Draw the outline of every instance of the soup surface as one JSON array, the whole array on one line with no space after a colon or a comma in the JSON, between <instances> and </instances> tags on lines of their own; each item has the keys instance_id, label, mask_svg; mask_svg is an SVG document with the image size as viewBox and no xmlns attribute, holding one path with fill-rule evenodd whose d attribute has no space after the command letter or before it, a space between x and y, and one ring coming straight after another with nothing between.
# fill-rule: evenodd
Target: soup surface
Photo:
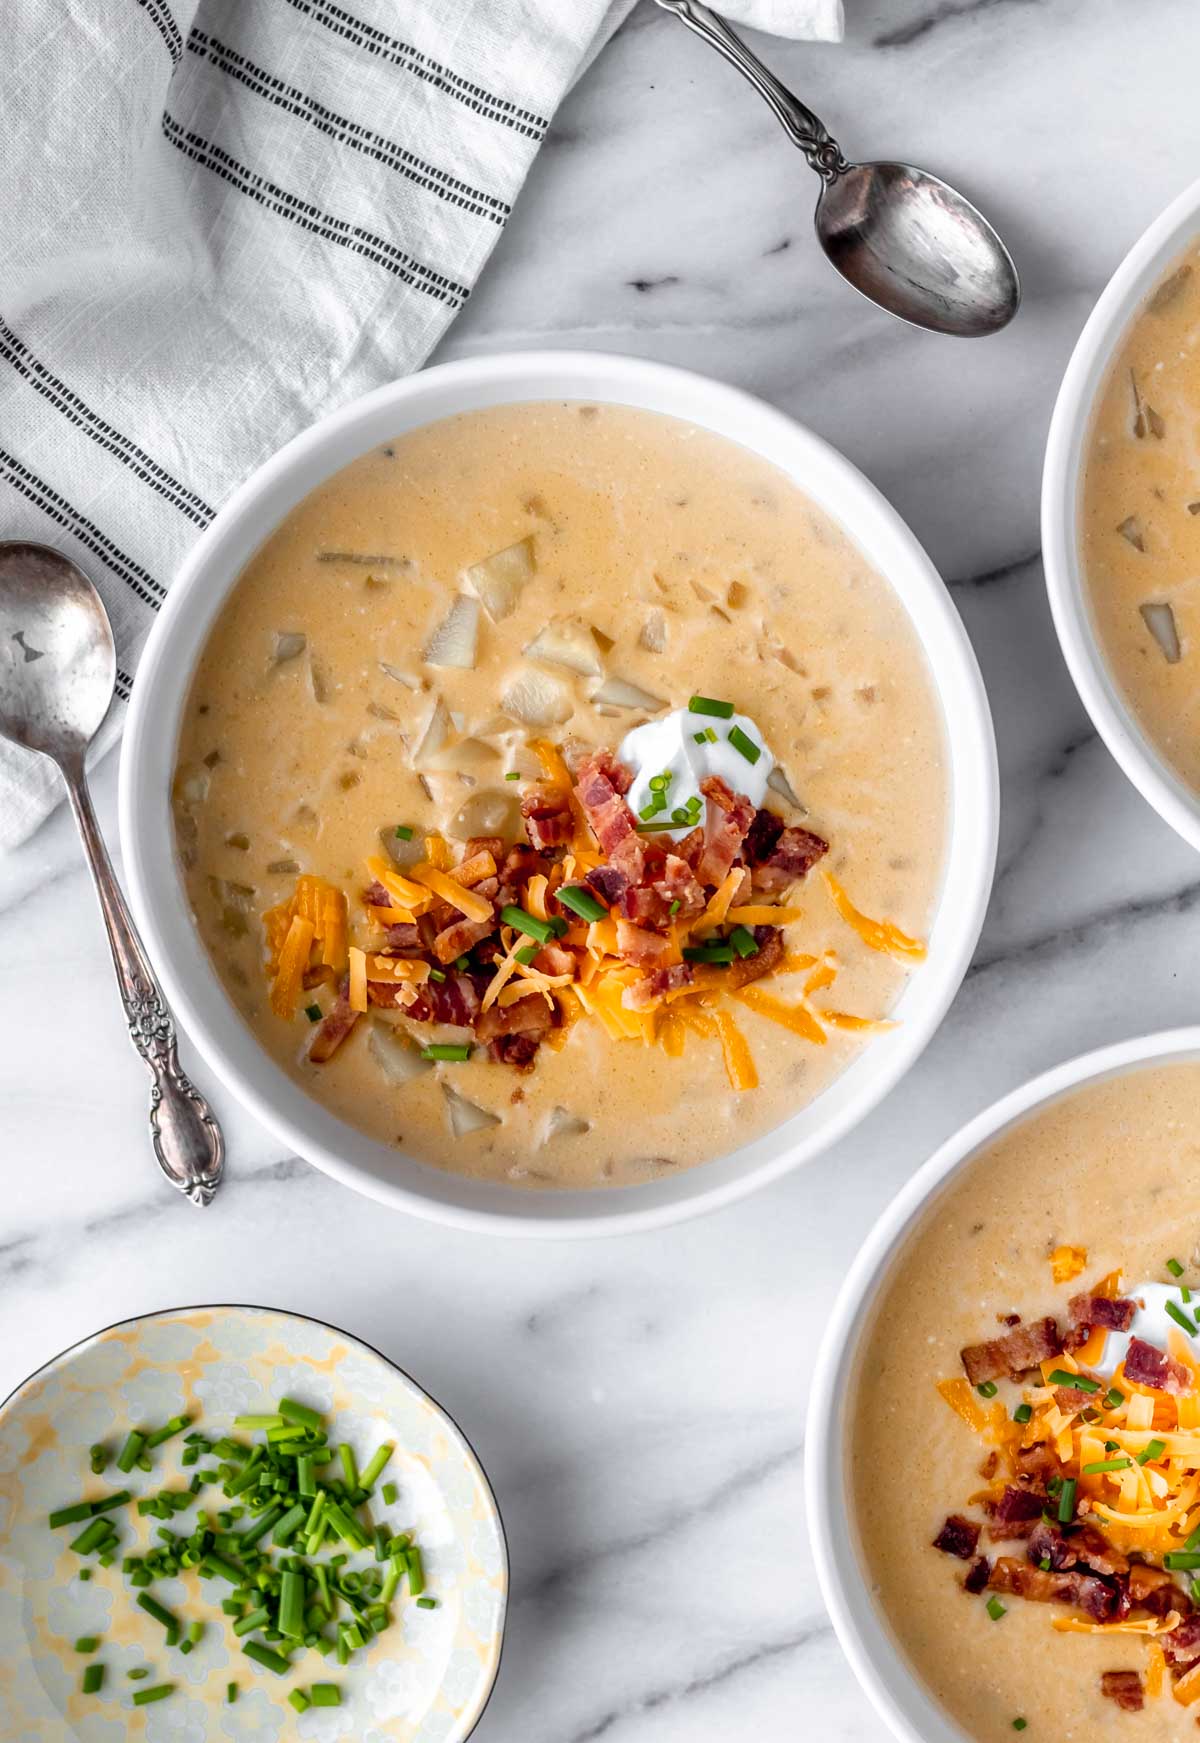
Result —
<instances>
[{"instance_id":1,"label":"soup surface","mask_svg":"<svg viewBox=\"0 0 1200 1743\"><path fill-rule=\"evenodd\" d=\"M1116 683L1150 739L1186 782L1200 791L1200 354L1200 261L1194 251L1167 274L1135 318L1113 362L1094 415L1082 480L1081 525L1083 567L1098 635Z\"/></svg>"},{"instance_id":2,"label":"soup surface","mask_svg":"<svg viewBox=\"0 0 1200 1743\"><path fill-rule=\"evenodd\" d=\"M1149 1067L1097 1082L1036 1113L997 1139L930 1208L904 1245L877 1303L854 1377L851 1405L852 1488L862 1556L874 1596L902 1652L970 1738L990 1743L1012 1738L1014 1719L1025 1719L1031 1739L1194 1739L1197 1710L1174 1699L1171 1674L1153 1695L1152 1634L1070 1631L1101 1613L1066 1602L1028 1601L1001 1583L970 1594L962 1585L970 1562L932 1546L949 1514L982 1525L977 1556L1012 1559L1021 1581L1042 1576L1041 1543L987 1523L988 1496L1015 1480L1004 1446L1035 1445L1056 1397L1035 1369L1023 1382L983 1381L987 1402L967 1383L960 1351L1006 1334L1013 1313L1030 1329L1048 1314L1067 1326L1071 1298L1120 1272L1120 1295L1147 1298L1172 1286L1179 1309L1200 1272L1196 1203L1200 1188L1200 1063ZM1094 1370L1097 1380L1081 1405L1097 1415L1138 1393L1154 1425L1139 1437L1125 1428L1096 1428L1094 1448L1083 1438L1085 1465L1117 1463L1116 1469L1080 1475L1066 1503L1059 1490L1027 1510L1033 1519L1071 1517L1066 1542L1085 1514L1137 1557L1159 1538L1114 1526L1095 1506L1117 1503L1120 1482L1147 1470L1156 1494L1177 1482L1157 1456L1170 1446L1168 1420L1200 1421L1195 1339L1187 1348L1186 1397L1132 1385L1117 1362L1125 1343L1113 1335L1046 1360L1046 1369ZM1100 1687L1103 1673L1135 1673L1145 1689L1140 1710L1125 1710ZM956 1376L965 1409L1000 1422L999 1434L974 1432L936 1388ZM1180 1335L1174 1319L1160 1316L1152 1332L1141 1308L1134 1329L1162 1345ZM1186 1504L1172 1530L1181 1544L1193 1522ZM1036 1403L1032 1423L1013 1422L1023 1398ZM1127 1436L1151 1455L1147 1464L1129 1461ZM1183 1573L1171 1603L1190 1610ZM1110 1603L1099 1582L1078 1595ZM1002 1456L990 1482L983 1473L997 1446Z\"/></svg>"},{"instance_id":3,"label":"soup surface","mask_svg":"<svg viewBox=\"0 0 1200 1743\"><path fill-rule=\"evenodd\" d=\"M945 798L940 713L918 642L900 603L845 536L778 471L724 439L652 413L569 403L508 405L430 425L364 455L305 499L269 537L230 594L200 659L183 718L175 795L178 842L196 922L223 983L257 1037L284 1069L346 1120L432 1164L518 1184L585 1186L643 1180L727 1152L783 1121L825 1087L870 1040L870 1029L795 1015L797 1010L886 1018L913 960L837 910L833 890L919 939L931 919L943 858ZM273 1011L265 963L296 910L297 873L324 879L347 895L353 944L370 857L389 854L399 876L416 875L440 836L447 867L465 853L467 837L522 837L520 806L547 770L532 746L552 744L573 766L592 748L615 750L632 727L686 708L693 694L730 701L780 764L770 806L830 844L824 863L788 896L786 940L790 1024L742 1006L736 1015L757 1087L734 1089L712 1020L643 1025L636 1040L612 1040L612 1023L577 1019L521 1073L476 1047L469 1058L381 1070L381 1028L453 1046L465 1033L374 1005L325 1065L309 1061L310 1021ZM726 720L685 714L685 744L712 726L727 756ZM571 913L567 944L584 964L585 924ZM325 1018L335 989L317 984L314 1016ZM471 1130L456 1097L491 1117Z\"/></svg>"}]
</instances>

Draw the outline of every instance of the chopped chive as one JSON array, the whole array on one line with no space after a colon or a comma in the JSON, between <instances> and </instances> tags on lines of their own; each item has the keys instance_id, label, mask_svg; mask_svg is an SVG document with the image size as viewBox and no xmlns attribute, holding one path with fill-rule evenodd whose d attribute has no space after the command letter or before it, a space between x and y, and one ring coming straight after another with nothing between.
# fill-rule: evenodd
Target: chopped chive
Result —
<instances>
[{"instance_id":1,"label":"chopped chive","mask_svg":"<svg viewBox=\"0 0 1200 1743\"><path fill-rule=\"evenodd\" d=\"M706 731L703 730L693 733L694 742L701 744L707 742L707 735Z\"/></svg>"},{"instance_id":2,"label":"chopped chive","mask_svg":"<svg viewBox=\"0 0 1200 1743\"><path fill-rule=\"evenodd\" d=\"M530 966L534 961L542 946L535 944L523 947L516 952L515 961L525 966Z\"/></svg>"},{"instance_id":3,"label":"chopped chive","mask_svg":"<svg viewBox=\"0 0 1200 1743\"><path fill-rule=\"evenodd\" d=\"M1058 1522L1063 1523L1068 1523L1074 1518L1077 1483L1076 1478L1065 1478L1063 1482L1057 1510Z\"/></svg>"},{"instance_id":4,"label":"chopped chive","mask_svg":"<svg viewBox=\"0 0 1200 1743\"><path fill-rule=\"evenodd\" d=\"M240 1586L245 1578L244 1570L214 1551L209 1551L205 1556L202 1566L202 1572L222 1577L235 1586Z\"/></svg>"},{"instance_id":5,"label":"chopped chive","mask_svg":"<svg viewBox=\"0 0 1200 1743\"><path fill-rule=\"evenodd\" d=\"M1012 1728L1016 1731L1020 1732L1027 1728L1027 1720L1021 1716L1013 1719L1012 1724Z\"/></svg>"},{"instance_id":6,"label":"chopped chive","mask_svg":"<svg viewBox=\"0 0 1200 1743\"><path fill-rule=\"evenodd\" d=\"M672 821L677 824L682 825L688 824L690 820L690 814L684 807L676 807L671 814Z\"/></svg>"},{"instance_id":7,"label":"chopped chive","mask_svg":"<svg viewBox=\"0 0 1200 1743\"><path fill-rule=\"evenodd\" d=\"M1170 1272L1173 1277L1177 1278L1183 1275L1184 1267L1178 1260L1172 1257L1166 1261L1166 1269Z\"/></svg>"},{"instance_id":8,"label":"chopped chive","mask_svg":"<svg viewBox=\"0 0 1200 1743\"><path fill-rule=\"evenodd\" d=\"M176 1628L178 1625L176 1617L149 1593L143 1591L138 1594L137 1605L149 1614L165 1628Z\"/></svg>"},{"instance_id":9,"label":"chopped chive","mask_svg":"<svg viewBox=\"0 0 1200 1743\"><path fill-rule=\"evenodd\" d=\"M728 732L728 741L751 765L756 764L762 753L762 747L758 745L744 733L740 727L735 726Z\"/></svg>"},{"instance_id":10,"label":"chopped chive","mask_svg":"<svg viewBox=\"0 0 1200 1743\"><path fill-rule=\"evenodd\" d=\"M81 1582L89 1582L92 1576L90 1567L85 1566L78 1571L78 1577Z\"/></svg>"},{"instance_id":11,"label":"chopped chive","mask_svg":"<svg viewBox=\"0 0 1200 1743\"><path fill-rule=\"evenodd\" d=\"M292 1668L289 1658L252 1640L243 1645L242 1650L246 1656L278 1675L284 1675Z\"/></svg>"},{"instance_id":12,"label":"chopped chive","mask_svg":"<svg viewBox=\"0 0 1200 1743\"><path fill-rule=\"evenodd\" d=\"M280 1417L286 1422L316 1431L321 1431L324 1425L322 1416L314 1409L288 1397L281 1397L277 1403L277 1410Z\"/></svg>"},{"instance_id":13,"label":"chopped chive","mask_svg":"<svg viewBox=\"0 0 1200 1743\"><path fill-rule=\"evenodd\" d=\"M1170 1551L1163 1556L1163 1566L1170 1570L1189 1570L1200 1568L1200 1551Z\"/></svg>"},{"instance_id":14,"label":"chopped chive","mask_svg":"<svg viewBox=\"0 0 1200 1743\"><path fill-rule=\"evenodd\" d=\"M681 899L675 898L672 902L669 909L669 915L674 916L679 910L681 906Z\"/></svg>"},{"instance_id":15,"label":"chopped chive","mask_svg":"<svg viewBox=\"0 0 1200 1743\"><path fill-rule=\"evenodd\" d=\"M998 1387L994 1381L988 1380L977 1385L976 1389L980 1396L986 1399L994 1398L998 1392Z\"/></svg>"},{"instance_id":16,"label":"chopped chive","mask_svg":"<svg viewBox=\"0 0 1200 1743\"><path fill-rule=\"evenodd\" d=\"M271 1611L264 1606L256 1609L233 1623L233 1631L235 1636L239 1637L252 1632L268 1623L271 1617Z\"/></svg>"},{"instance_id":17,"label":"chopped chive","mask_svg":"<svg viewBox=\"0 0 1200 1743\"><path fill-rule=\"evenodd\" d=\"M1119 1457L1088 1463L1081 1467L1082 1474L1091 1475L1123 1470L1131 1468L1133 1461L1128 1457Z\"/></svg>"},{"instance_id":18,"label":"chopped chive","mask_svg":"<svg viewBox=\"0 0 1200 1743\"><path fill-rule=\"evenodd\" d=\"M690 697L688 708L690 713L726 719L731 718L734 713L734 707L732 703L697 695Z\"/></svg>"},{"instance_id":19,"label":"chopped chive","mask_svg":"<svg viewBox=\"0 0 1200 1743\"><path fill-rule=\"evenodd\" d=\"M464 954L455 959L455 968L461 972L466 972L470 967L470 960L468 955Z\"/></svg>"},{"instance_id":20,"label":"chopped chive","mask_svg":"<svg viewBox=\"0 0 1200 1743\"><path fill-rule=\"evenodd\" d=\"M144 1680L150 1673L149 1669L145 1667L136 1667L127 1671L126 1675L129 1680Z\"/></svg>"},{"instance_id":21,"label":"chopped chive","mask_svg":"<svg viewBox=\"0 0 1200 1743\"><path fill-rule=\"evenodd\" d=\"M407 841L412 839L414 832L411 826L403 825L397 825L394 832L395 838Z\"/></svg>"},{"instance_id":22,"label":"chopped chive","mask_svg":"<svg viewBox=\"0 0 1200 1743\"><path fill-rule=\"evenodd\" d=\"M1137 1461L1140 1466L1161 1458L1165 1452L1165 1442L1156 1438L1148 1442L1142 1452L1137 1455Z\"/></svg>"},{"instance_id":23,"label":"chopped chive","mask_svg":"<svg viewBox=\"0 0 1200 1743\"><path fill-rule=\"evenodd\" d=\"M701 963L728 964L733 961L735 951L732 943L718 942L701 946L685 947L682 953L685 961Z\"/></svg>"},{"instance_id":24,"label":"chopped chive","mask_svg":"<svg viewBox=\"0 0 1200 1743\"><path fill-rule=\"evenodd\" d=\"M515 781L520 779L520 775L519 771L510 771L506 773L504 778L508 781Z\"/></svg>"},{"instance_id":25,"label":"chopped chive","mask_svg":"<svg viewBox=\"0 0 1200 1743\"><path fill-rule=\"evenodd\" d=\"M111 1523L104 1517L96 1517L69 1545L70 1549L80 1555L88 1554L107 1541L112 1532Z\"/></svg>"},{"instance_id":26,"label":"chopped chive","mask_svg":"<svg viewBox=\"0 0 1200 1743\"><path fill-rule=\"evenodd\" d=\"M743 925L739 925L730 933L729 941L733 946L739 957L747 958L759 953L759 946L753 935L748 928Z\"/></svg>"},{"instance_id":27,"label":"chopped chive","mask_svg":"<svg viewBox=\"0 0 1200 1743\"><path fill-rule=\"evenodd\" d=\"M279 1412L271 1413L243 1414L235 1416L234 1425L241 1428L266 1431L274 1427L281 1427L286 1419Z\"/></svg>"},{"instance_id":28,"label":"chopped chive","mask_svg":"<svg viewBox=\"0 0 1200 1743\"><path fill-rule=\"evenodd\" d=\"M133 1703L138 1706L143 1706L155 1703L164 1699L174 1692L175 1684L164 1684L133 1692Z\"/></svg>"},{"instance_id":29,"label":"chopped chive","mask_svg":"<svg viewBox=\"0 0 1200 1743\"><path fill-rule=\"evenodd\" d=\"M356 1462L352 1448L347 1443L340 1443L338 1452L348 1493L352 1495L359 1488L359 1481Z\"/></svg>"},{"instance_id":30,"label":"chopped chive","mask_svg":"<svg viewBox=\"0 0 1200 1743\"><path fill-rule=\"evenodd\" d=\"M1198 1526L1189 1536L1185 1542L1184 1549L1189 1551L1200 1549L1200 1526Z\"/></svg>"},{"instance_id":31,"label":"chopped chive","mask_svg":"<svg viewBox=\"0 0 1200 1743\"><path fill-rule=\"evenodd\" d=\"M428 1596L423 1596L416 1599L416 1607L428 1610L433 1609L437 1607L437 1600Z\"/></svg>"},{"instance_id":32,"label":"chopped chive","mask_svg":"<svg viewBox=\"0 0 1200 1743\"><path fill-rule=\"evenodd\" d=\"M639 809L639 816L642 821L649 821L664 807L651 803Z\"/></svg>"},{"instance_id":33,"label":"chopped chive","mask_svg":"<svg viewBox=\"0 0 1200 1743\"><path fill-rule=\"evenodd\" d=\"M137 1462L141 1454L145 1441L145 1436L137 1430L130 1430L116 1460L118 1469L125 1473L129 1473Z\"/></svg>"},{"instance_id":34,"label":"chopped chive","mask_svg":"<svg viewBox=\"0 0 1200 1743\"><path fill-rule=\"evenodd\" d=\"M414 1546L406 1551L407 1558L409 1586L411 1594L415 1597L419 1597L425 1588L425 1580L421 1552L418 1547Z\"/></svg>"},{"instance_id":35,"label":"chopped chive","mask_svg":"<svg viewBox=\"0 0 1200 1743\"><path fill-rule=\"evenodd\" d=\"M99 1636L81 1636L74 1641L74 1650L79 1653L86 1654L94 1653L99 1647Z\"/></svg>"},{"instance_id":36,"label":"chopped chive","mask_svg":"<svg viewBox=\"0 0 1200 1743\"><path fill-rule=\"evenodd\" d=\"M341 1705L341 1697L338 1685L331 1683L315 1683L311 1686L310 1693L311 1702L314 1707L336 1707Z\"/></svg>"},{"instance_id":37,"label":"chopped chive","mask_svg":"<svg viewBox=\"0 0 1200 1743\"><path fill-rule=\"evenodd\" d=\"M238 1696L238 1684L234 1681L229 1681L226 1686L226 1704L235 1704Z\"/></svg>"},{"instance_id":38,"label":"chopped chive","mask_svg":"<svg viewBox=\"0 0 1200 1743\"><path fill-rule=\"evenodd\" d=\"M465 1062L470 1058L471 1048L468 1043L432 1043L421 1049L421 1057L431 1061Z\"/></svg>"},{"instance_id":39,"label":"chopped chive","mask_svg":"<svg viewBox=\"0 0 1200 1743\"><path fill-rule=\"evenodd\" d=\"M1100 1383L1087 1376L1079 1374L1073 1374L1061 1369L1055 1369L1050 1374L1048 1383L1055 1386L1062 1386L1090 1393L1094 1393L1100 1390Z\"/></svg>"},{"instance_id":40,"label":"chopped chive","mask_svg":"<svg viewBox=\"0 0 1200 1743\"><path fill-rule=\"evenodd\" d=\"M1027 1423L1031 1420L1032 1414L1032 1406L1027 1403L1023 1403L1017 1406L1013 1413L1013 1420L1018 1423L1023 1424Z\"/></svg>"},{"instance_id":41,"label":"chopped chive","mask_svg":"<svg viewBox=\"0 0 1200 1743\"><path fill-rule=\"evenodd\" d=\"M1184 1285L1180 1285L1179 1293L1181 1299L1185 1305L1190 1303L1192 1298L1191 1293L1188 1287Z\"/></svg>"},{"instance_id":42,"label":"chopped chive","mask_svg":"<svg viewBox=\"0 0 1200 1743\"><path fill-rule=\"evenodd\" d=\"M708 742L713 743L717 743L717 735L715 730L711 726L705 730L705 737Z\"/></svg>"},{"instance_id":43,"label":"chopped chive","mask_svg":"<svg viewBox=\"0 0 1200 1743\"><path fill-rule=\"evenodd\" d=\"M1189 1335L1193 1337L1197 1336L1197 1327L1194 1321L1174 1302L1169 1300L1164 1304L1166 1313Z\"/></svg>"},{"instance_id":44,"label":"chopped chive","mask_svg":"<svg viewBox=\"0 0 1200 1743\"><path fill-rule=\"evenodd\" d=\"M1114 1387L1107 1392L1103 1401L1105 1406L1110 1409L1115 1409L1125 1402L1124 1394L1118 1388Z\"/></svg>"},{"instance_id":45,"label":"chopped chive","mask_svg":"<svg viewBox=\"0 0 1200 1743\"><path fill-rule=\"evenodd\" d=\"M393 1482L389 1482L384 1484L381 1492L385 1505L394 1505L398 1497L398 1490L397 1485Z\"/></svg>"},{"instance_id":46,"label":"chopped chive","mask_svg":"<svg viewBox=\"0 0 1200 1743\"><path fill-rule=\"evenodd\" d=\"M538 940L539 943L544 944L562 935L567 930L567 922L560 917L544 921L529 914L519 907L507 904L501 911L501 919L503 923Z\"/></svg>"},{"instance_id":47,"label":"chopped chive","mask_svg":"<svg viewBox=\"0 0 1200 1743\"><path fill-rule=\"evenodd\" d=\"M81 1678L81 1692L86 1695L98 1693L103 1684L105 1676L105 1666L101 1663L94 1663L85 1667Z\"/></svg>"},{"instance_id":48,"label":"chopped chive","mask_svg":"<svg viewBox=\"0 0 1200 1743\"><path fill-rule=\"evenodd\" d=\"M608 912L603 905L591 892L579 885L567 885L559 888L555 893L556 901L588 922L603 920Z\"/></svg>"},{"instance_id":49,"label":"chopped chive","mask_svg":"<svg viewBox=\"0 0 1200 1743\"><path fill-rule=\"evenodd\" d=\"M445 972L435 967L430 967L430 979L435 982L440 983L444 983L447 979Z\"/></svg>"},{"instance_id":50,"label":"chopped chive","mask_svg":"<svg viewBox=\"0 0 1200 1743\"><path fill-rule=\"evenodd\" d=\"M277 1546L287 1546L306 1519L309 1509L303 1502L297 1502L279 1519L272 1532L272 1542Z\"/></svg>"},{"instance_id":51,"label":"chopped chive","mask_svg":"<svg viewBox=\"0 0 1200 1743\"><path fill-rule=\"evenodd\" d=\"M1006 1608L997 1597L993 1597L987 1601L986 1607L989 1617L994 1621L998 1621L1007 1613Z\"/></svg>"},{"instance_id":52,"label":"chopped chive","mask_svg":"<svg viewBox=\"0 0 1200 1743\"><path fill-rule=\"evenodd\" d=\"M378 1449L361 1472L359 1481L361 1487L369 1491L387 1466L394 1452L394 1443L385 1442Z\"/></svg>"},{"instance_id":53,"label":"chopped chive","mask_svg":"<svg viewBox=\"0 0 1200 1743\"><path fill-rule=\"evenodd\" d=\"M648 784L651 791L656 792L666 791L670 784L672 777L669 773L661 773L658 775L651 777Z\"/></svg>"},{"instance_id":54,"label":"chopped chive","mask_svg":"<svg viewBox=\"0 0 1200 1743\"><path fill-rule=\"evenodd\" d=\"M312 1704L306 1694L300 1689L293 1689L286 1697L289 1705L298 1713L306 1712Z\"/></svg>"},{"instance_id":55,"label":"chopped chive","mask_svg":"<svg viewBox=\"0 0 1200 1743\"><path fill-rule=\"evenodd\" d=\"M164 1425L147 1436L145 1442L145 1450L153 1450L189 1426L192 1419L186 1415L179 1415L172 1418Z\"/></svg>"},{"instance_id":56,"label":"chopped chive","mask_svg":"<svg viewBox=\"0 0 1200 1743\"><path fill-rule=\"evenodd\" d=\"M305 1008L305 1014L311 1022L315 1023L321 1020L323 1015L321 1008L318 1004L313 1003Z\"/></svg>"},{"instance_id":57,"label":"chopped chive","mask_svg":"<svg viewBox=\"0 0 1200 1743\"><path fill-rule=\"evenodd\" d=\"M681 826L668 820L661 822L642 822L639 833L656 833L674 830Z\"/></svg>"}]
</instances>

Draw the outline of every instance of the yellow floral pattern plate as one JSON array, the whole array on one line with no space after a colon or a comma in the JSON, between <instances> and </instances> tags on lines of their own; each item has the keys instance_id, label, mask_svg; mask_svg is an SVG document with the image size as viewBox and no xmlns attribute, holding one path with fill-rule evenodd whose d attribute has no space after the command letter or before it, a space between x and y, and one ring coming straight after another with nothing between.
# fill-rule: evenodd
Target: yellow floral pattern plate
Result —
<instances>
[{"instance_id":1,"label":"yellow floral pattern plate","mask_svg":"<svg viewBox=\"0 0 1200 1743\"><path fill-rule=\"evenodd\" d=\"M461 1743L474 1728L488 1700L499 1664L507 1595L507 1557L502 1525L488 1481L462 1432L412 1380L364 1343L321 1322L255 1306L211 1306L158 1313L116 1325L73 1347L33 1375L0 1408L0 1731L25 1743L127 1743L278 1743ZM206 1621L205 1637L189 1656L164 1645L163 1629L136 1606L119 1562L80 1581L81 1559L68 1550L71 1530L49 1531L50 1510L125 1485L137 1494L179 1484L179 1441L160 1449L150 1473L90 1475L88 1446L186 1412L210 1439L231 1431L235 1414L269 1411L281 1394L295 1397L327 1414L333 1440L350 1442L361 1467L384 1439L396 1444L386 1475L400 1491L388 1515L397 1530L413 1530L437 1607L423 1611L410 1600L393 1605L393 1625L343 1667L311 1650L300 1654L291 1673L280 1678L245 1657L208 1584L191 1571L154 1583L154 1595L181 1615ZM343 1705L294 1713L285 1696L318 1680L339 1683ZM149 1544L159 1520L138 1517L132 1505L116 1515L124 1554ZM84 1665L98 1661L107 1667L102 1691L85 1697L79 1690ZM131 1703L135 1689L173 1682L171 1698L140 1708ZM77 1636L102 1636L93 1659L73 1651ZM207 1489L199 1502L216 1511L220 1489ZM144 1666L152 1673L146 1681L129 1680L127 1671ZM230 1679L240 1686L234 1705L225 1700ZM177 1516L186 1535L191 1512Z\"/></svg>"}]
</instances>

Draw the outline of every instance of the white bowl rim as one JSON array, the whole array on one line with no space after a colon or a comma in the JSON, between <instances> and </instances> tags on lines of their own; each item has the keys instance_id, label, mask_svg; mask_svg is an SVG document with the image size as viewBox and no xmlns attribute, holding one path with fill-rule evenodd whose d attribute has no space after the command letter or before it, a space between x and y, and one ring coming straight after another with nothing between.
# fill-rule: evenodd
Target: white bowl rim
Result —
<instances>
[{"instance_id":1,"label":"white bowl rim","mask_svg":"<svg viewBox=\"0 0 1200 1743\"><path fill-rule=\"evenodd\" d=\"M1091 619L1078 548L1078 493L1084 448L1096 400L1112 358L1141 302L1190 242L1200 243L1200 178L1174 199L1133 244L1104 288L1078 338L1058 392L1047 437L1041 493L1041 518L1044 573L1054 624L1070 674L1087 711L1113 757L1142 796L1192 847L1200 849L1200 796L1186 784L1148 736L1110 672Z\"/></svg>"},{"instance_id":2,"label":"white bowl rim","mask_svg":"<svg viewBox=\"0 0 1200 1743\"><path fill-rule=\"evenodd\" d=\"M816 1573L823 1600L851 1669L881 1718L902 1743L940 1743L967 1738L925 1686L889 1636L875 1609L859 1567L844 1485L843 1433L847 1399L839 1383L854 1361L858 1333L866 1323L878 1283L886 1279L889 1262L938 1193L1004 1131L1088 1082L1200 1053L1200 1024L1135 1036L1073 1057L1026 1081L965 1123L909 1178L866 1235L839 1290L818 1351L806 1414L805 1504Z\"/></svg>"},{"instance_id":3,"label":"white bowl rim","mask_svg":"<svg viewBox=\"0 0 1200 1743\"><path fill-rule=\"evenodd\" d=\"M234 491L185 558L142 654L124 731L119 788L120 829L131 904L169 1002L201 1056L270 1132L326 1174L385 1203L467 1230L523 1236L592 1236L657 1228L729 1203L824 1151L868 1113L908 1070L936 1031L963 978L978 938L990 893L997 844L999 787L994 734L983 680L966 632L941 578L910 529L870 482L836 450L791 417L742 391L679 368L616 354L552 351L503 354L439 365L375 390L334 412L293 438ZM931 935L937 946L907 984L900 1011L919 985L923 1011L873 1043L808 1108L832 1108L816 1130L797 1142L787 1135L790 1122L724 1157L639 1186L535 1193L473 1180L388 1152L389 1160L418 1174L417 1186L378 1175L344 1152L382 1148L333 1116L283 1073L256 1043L247 1063L248 1032L222 988L219 1007L211 996L219 984L197 941L171 851L166 873L160 843L171 841L168 788L179 716L199 646L246 557L229 573L218 560L249 522L260 528L246 556L280 517L261 518L262 501L331 449L318 475L327 477L388 434L483 405L557 400L639 405L715 430L794 476L796 455L838 491L842 508L825 501L807 473L796 481L828 512L892 585L920 639L944 719L950 799L943 881ZM886 541L894 556L889 565L874 560L870 541ZM187 613L206 613L197 634L186 629ZM737 1172L713 1176L741 1157Z\"/></svg>"}]
</instances>

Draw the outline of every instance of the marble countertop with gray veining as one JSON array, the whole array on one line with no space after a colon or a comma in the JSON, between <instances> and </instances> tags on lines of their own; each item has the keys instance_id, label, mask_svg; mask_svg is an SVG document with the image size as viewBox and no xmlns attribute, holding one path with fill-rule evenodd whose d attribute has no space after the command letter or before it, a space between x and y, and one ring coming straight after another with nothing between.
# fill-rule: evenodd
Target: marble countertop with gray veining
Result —
<instances>
[{"instance_id":1,"label":"marble countertop with gray veining","mask_svg":"<svg viewBox=\"0 0 1200 1743\"><path fill-rule=\"evenodd\" d=\"M858 156L906 155L964 185L1007 236L1025 279L1025 308L1005 335L969 345L909 331L857 299L821 261L810 236L815 185L755 98L673 19L643 4L567 100L479 290L443 348L446 358L548 344L626 351L695 367L759 393L809 424L863 468L907 518L945 575L980 658L997 721L1004 814L996 891L975 962L947 1022L909 1079L832 1156L732 1209L665 1233L586 1244L491 1242L413 1222L353 1195L286 1153L218 1090L231 1149L230 1180L210 1212L193 1213L160 1183L145 1141L146 1078L129 1044L70 822L62 813L0 867L0 1099L4 1185L0 1213L0 1397L36 1365L99 1324L183 1301L251 1298L323 1317L358 1332L399 1360L464 1424L492 1477L507 1523L514 1567L509 1647L479 1743L692 1743L708 1737L865 1743L883 1732L844 1664L814 1586L802 1508L803 1417L808 1374L830 1296L866 1225L931 1149L969 1115L1043 1066L1098 1043L1195 1018L1200 865L1119 774L1076 699L1054 640L1038 558L1038 487L1043 439L1059 376L1091 304L1126 248L1200 163L1194 82L1200 58L1200 9L1181 0L850 0L843 46L767 45L774 64ZM96 784L103 824L116 841L112 760Z\"/></svg>"}]
</instances>

